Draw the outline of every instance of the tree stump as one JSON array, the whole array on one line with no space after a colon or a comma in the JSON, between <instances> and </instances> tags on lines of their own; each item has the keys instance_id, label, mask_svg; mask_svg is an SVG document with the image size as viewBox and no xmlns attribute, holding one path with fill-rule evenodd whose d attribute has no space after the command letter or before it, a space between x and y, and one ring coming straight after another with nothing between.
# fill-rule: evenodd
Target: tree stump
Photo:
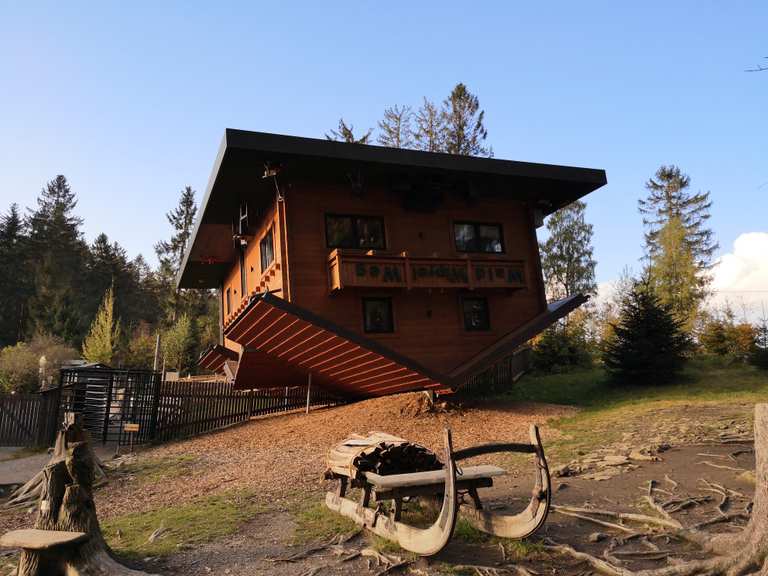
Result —
<instances>
[{"instance_id":1,"label":"tree stump","mask_svg":"<svg viewBox=\"0 0 768 576\"><path fill-rule=\"evenodd\" d=\"M38 530L85 534L85 539L70 546L58 546L44 551L40 549L24 548L20 556L18 576L146 576L145 572L137 571L124 566L114 559L103 537L97 517L93 495L94 473L96 464L94 454L87 441L79 421L73 418L66 423L57 440L53 458L43 469L38 509L34 528Z\"/></svg>"},{"instance_id":2,"label":"tree stump","mask_svg":"<svg viewBox=\"0 0 768 576\"><path fill-rule=\"evenodd\" d=\"M49 464L55 463L66 456L66 447L75 442L85 442L88 446L94 463L95 477L98 481L105 479L105 474L100 461L92 449L90 442L90 434L82 426L82 415L69 412L65 416L63 427L57 437ZM13 493L3 507L7 509L19 508L35 504L41 495L44 483L46 482L43 469L40 472Z\"/></svg>"}]
</instances>

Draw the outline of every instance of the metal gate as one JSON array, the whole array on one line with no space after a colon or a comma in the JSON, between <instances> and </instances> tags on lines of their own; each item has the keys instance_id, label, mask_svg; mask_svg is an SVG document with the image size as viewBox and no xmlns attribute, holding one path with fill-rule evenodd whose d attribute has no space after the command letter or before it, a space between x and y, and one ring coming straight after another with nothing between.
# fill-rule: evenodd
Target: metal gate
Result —
<instances>
[{"instance_id":1,"label":"metal gate","mask_svg":"<svg viewBox=\"0 0 768 576\"><path fill-rule=\"evenodd\" d=\"M112 369L79 367L61 370L61 383L60 422L64 412L71 411L83 414L85 428L89 430L94 440L104 443L118 443L122 445L132 442L141 443L147 442L153 438L156 424L157 405L160 377L159 373L141 370L118 370ZM138 430L134 432L126 431L126 424L138 425Z\"/></svg>"}]
</instances>

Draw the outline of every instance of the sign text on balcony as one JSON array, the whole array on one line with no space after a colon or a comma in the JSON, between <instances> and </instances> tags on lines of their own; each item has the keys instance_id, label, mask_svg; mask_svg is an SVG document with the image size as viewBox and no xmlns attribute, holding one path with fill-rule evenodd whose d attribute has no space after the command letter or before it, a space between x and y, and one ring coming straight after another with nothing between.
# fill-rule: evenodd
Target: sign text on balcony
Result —
<instances>
[{"instance_id":1,"label":"sign text on balcony","mask_svg":"<svg viewBox=\"0 0 768 576\"><path fill-rule=\"evenodd\" d=\"M491 260L409 258L389 256L362 256L337 253L329 259L329 269L332 289L340 289L345 286L354 287L459 288L498 287L502 288L520 288L525 286L524 262L515 261Z\"/></svg>"}]
</instances>

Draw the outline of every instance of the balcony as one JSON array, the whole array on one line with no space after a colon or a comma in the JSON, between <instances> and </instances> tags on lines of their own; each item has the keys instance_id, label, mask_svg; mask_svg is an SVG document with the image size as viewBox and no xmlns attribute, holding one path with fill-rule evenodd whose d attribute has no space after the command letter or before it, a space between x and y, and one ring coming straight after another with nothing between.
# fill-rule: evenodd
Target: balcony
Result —
<instances>
[{"instance_id":1,"label":"balcony","mask_svg":"<svg viewBox=\"0 0 768 576\"><path fill-rule=\"evenodd\" d=\"M399 255L363 254L358 252L352 253L336 249L328 257L329 287L332 292L348 288L428 288L432 289L461 288L469 289L486 288L495 288L518 289L526 287L525 262L517 260L510 260L490 257L480 258L418 258L410 257L405 253Z\"/></svg>"}]
</instances>

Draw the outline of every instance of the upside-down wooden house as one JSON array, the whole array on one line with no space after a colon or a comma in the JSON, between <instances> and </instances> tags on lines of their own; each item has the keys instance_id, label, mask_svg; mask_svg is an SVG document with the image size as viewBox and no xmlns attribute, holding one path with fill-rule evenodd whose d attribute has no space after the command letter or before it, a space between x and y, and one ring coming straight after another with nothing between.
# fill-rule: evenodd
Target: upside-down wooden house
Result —
<instances>
[{"instance_id":1,"label":"upside-down wooden house","mask_svg":"<svg viewBox=\"0 0 768 576\"><path fill-rule=\"evenodd\" d=\"M221 341L201 355L201 367L230 373L236 388L270 388L311 383L348 397L375 396L411 390L452 390L511 355L522 344L585 301L582 294L548 304L545 294L536 231L546 216L607 183L603 170L460 156L227 129L220 148L178 279L178 287L219 290Z\"/></svg>"}]
</instances>

